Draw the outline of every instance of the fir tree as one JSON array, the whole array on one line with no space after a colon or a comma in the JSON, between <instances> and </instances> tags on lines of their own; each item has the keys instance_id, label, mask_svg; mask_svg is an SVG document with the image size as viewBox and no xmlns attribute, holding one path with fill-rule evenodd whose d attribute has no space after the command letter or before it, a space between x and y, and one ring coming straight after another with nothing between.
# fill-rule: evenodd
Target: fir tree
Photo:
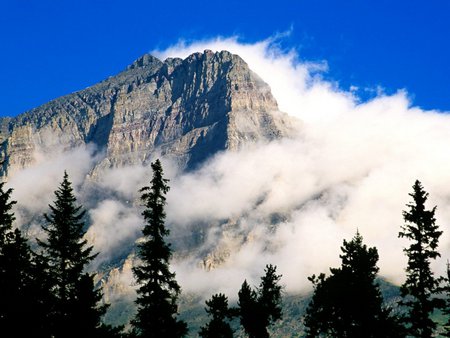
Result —
<instances>
[{"instance_id":1,"label":"fir tree","mask_svg":"<svg viewBox=\"0 0 450 338\"><path fill-rule=\"evenodd\" d=\"M85 212L77 203L71 183L65 171L63 181L55 192L55 198L54 205L49 205L50 213L44 215L47 224L41 227L47 235L47 241L37 241L43 250L41 261L42 265L47 268L50 287L53 295L52 307L50 315L52 334L56 337L69 337L96 336L102 326L100 320L106 310L106 306L98 304L101 298L101 292L95 289L93 281L94 275L84 273L85 267L96 257L92 253L93 247L87 245L87 240L83 238L85 234L85 224L84 220Z\"/></svg>"},{"instance_id":2,"label":"fir tree","mask_svg":"<svg viewBox=\"0 0 450 338\"><path fill-rule=\"evenodd\" d=\"M13 189L8 189L4 191L4 182L0 183L0 300L0 327L4 327L8 328L10 324L16 324L16 318L20 316L20 302L17 302L17 296L20 294L20 290L25 283L24 268L16 268L13 264L18 262L30 260L29 253L25 252L21 252L22 243L17 243L18 245L14 245L13 221L15 217L12 211L13 205L17 202L9 200ZM20 242L22 242L20 236L19 237Z\"/></svg>"},{"instance_id":3,"label":"fir tree","mask_svg":"<svg viewBox=\"0 0 450 338\"><path fill-rule=\"evenodd\" d=\"M263 322L266 328L282 318L281 295L281 291L282 287L279 284L282 275L276 275L276 267L272 265L267 265L265 269L265 275L261 277L261 282L259 288L258 287L259 295L258 302L261 309L263 315L261 319Z\"/></svg>"},{"instance_id":4,"label":"fir tree","mask_svg":"<svg viewBox=\"0 0 450 338\"><path fill-rule=\"evenodd\" d=\"M239 314L241 324L250 338L263 338L270 337L267 328L282 317L281 302L281 287L279 283L281 276L276 274L276 267L268 264L265 269L265 275L261 278L261 282L256 291L251 289L246 280L243 283L238 295Z\"/></svg>"},{"instance_id":5,"label":"fir tree","mask_svg":"<svg viewBox=\"0 0 450 338\"><path fill-rule=\"evenodd\" d=\"M207 308L205 309L209 316L213 318L203 327L201 329L199 333L200 337L207 338L233 338L233 332L229 323L229 319L233 316L231 311L228 306L228 301L227 297L223 294L219 294L213 295L211 299L206 301Z\"/></svg>"},{"instance_id":6,"label":"fir tree","mask_svg":"<svg viewBox=\"0 0 450 338\"><path fill-rule=\"evenodd\" d=\"M261 331L259 323L258 302L257 295L256 291L252 289L245 279L238 294L238 302L239 310L240 322L243 327L245 332L249 335L250 338L257 338Z\"/></svg>"},{"instance_id":7,"label":"fir tree","mask_svg":"<svg viewBox=\"0 0 450 338\"><path fill-rule=\"evenodd\" d=\"M121 337L121 332L124 327L112 327L101 322L101 318L106 312L108 305L99 305L102 300L102 293L100 289L95 289L93 278L89 273L85 273L80 278L76 292L76 296L74 300L74 318L78 318L79 327L78 331L83 333L83 337L107 338Z\"/></svg>"},{"instance_id":8,"label":"fir tree","mask_svg":"<svg viewBox=\"0 0 450 338\"><path fill-rule=\"evenodd\" d=\"M413 199L412 203L407 204L409 210L403 211L403 215L405 223L402 227L398 237L409 239L412 242L410 246L404 249L408 258L408 262L406 270L406 280L401 287L402 303L406 308L406 313L404 319L408 326L410 335L417 337L431 337L437 325L430 317L434 310L440 307L442 300L435 298L439 282L434 276L430 268L430 262L440 256L437 250L439 238L443 232L438 230L439 226L435 224L435 214L436 206L430 210L425 209L425 203L428 197L428 193L424 191L421 183L417 180L413 186L413 193L409 194Z\"/></svg>"},{"instance_id":9,"label":"fir tree","mask_svg":"<svg viewBox=\"0 0 450 338\"><path fill-rule=\"evenodd\" d=\"M344 240L340 257L342 261L341 268L330 268L331 275L327 277L323 274L307 278L313 283L314 293L306 313L305 322L307 337L376 337L383 338L404 336L402 328L395 317L390 316L390 311L382 307L383 301L379 287L375 280L378 269L376 265L378 258L377 248L368 248L363 242L362 236L357 232L356 236L349 242Z\"/></svg>"},{"instance_id":10,"label":"fir tree","mask_svg":"<svg viewBox=\"0 0 450 338\"><path fill-rule=\"evenodd\" d=\"M42 281L37 279L34 275L33 256L27 241L22 235L21 230L13 228L13 222L15 218L12 212L12 207L16 202L10 200L12 189L4 190L4 183L0 183L0 327L4 335L10 334L10 336L23 337L31 336L40 337L44 337L49 333L45 331L45 313L39 305L41 298L37 297L38 293L36 292L41 285ZM27 323L24 325L25 318Z\"/></svg>"},{"instance_id":11,"label":"fir tree","mask_svg":"<svg viewBox=\"0 0 450 338\"><path fill-rule=\"evenodd\" d=\"M16 202L10 200L13 189L4 190L4 181L0 186L0 327L3 333L9 332L13 337L50 337L50 325L49 316L52 298L50 290L49 277L46 271L46 260L32 251L28 242L19 229L12 227L15 219L12 209ZM27 325L23 324L26 317Z\"/></svg>"},{"instance_id":12,"label":"fir tree","mask_svg":"<svg viewBox=\"0 0 450 338\"><path fill-rule=\"evenodd\" d=\"M166 202L165 196L169 189L167 179L163 178L163 171L160 161L156 160L152 165L153 175L150 186L143 187L140 191L142 194L141 199L144 203L145 209L142 214L146 222L142 232L145 240L139 244L138 256L141 260L140 265L133 268L134 274L139 285L137 304L137 313L135 318L132 322L132 335L139 337L163 337L167 338L182 337L187 334L187 327L186 323L177 319L177 300L181 290L175 278L175 274L169 271L169 263L172 253L169 245L164 239L170 232L165 226L165 213L164 209Z\"/></svg>"},{"instance_id":13,"label":"fir tree","mask_svg":"<svg viewBox=\"0 0 450 338\"><path fill-rule=\"evenodd\" d=\"M446 337L450 337L450 263L447 261L446 277L441 278L441 281L445 283L444 286L440 287L440 291L444 294L444 302L445 302L442 310L443 314L447 316L447 320L443 326L444 333L443 331L442 335Z\"/></svg>"}]
</instances>

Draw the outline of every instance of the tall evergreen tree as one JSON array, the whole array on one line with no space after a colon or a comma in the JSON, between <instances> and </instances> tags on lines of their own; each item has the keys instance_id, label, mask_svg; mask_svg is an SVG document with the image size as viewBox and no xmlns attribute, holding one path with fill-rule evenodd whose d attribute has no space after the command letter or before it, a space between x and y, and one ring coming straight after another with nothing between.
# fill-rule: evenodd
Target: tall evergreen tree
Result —
<instances>
[{"instance_id":1,"label":"tall evergreen tree","mask_svg":"<svg viewBox=\"0 0 450 338\"><path fill-rule=\"evenodd\" d=\"M206 301L207 308L204 308L211 318L209 322L203 327L200 329L199 336L203 338L233 338L233 331L230 325L229 320L233 315L231 311L228 306L228 301L227 297L223 294L219 294L213 295L211 299Z\"/></svg>"},{"instance_id":2,"label":"tall evergreen tree","mask_svg":"<svg viewBox=\"0 0 450 338\"><path fill-rule=\"evenodd\" d=\"M5 183L0 183L0 329L5 337L50 337L47 318L49 294L38 259L31 250L27 241L20 230L12 228L15 219L12 209L16 202L10 200L12 189L4 189ZM26 319L26 325L23 324Z\"/></svg>"},{"instance_id":3,"label":"tall evergreen tree","mask_svg":"<svg viewBox=\"0 0 450 338\"><path fill-rule=\"evenodd\" d=\"M408 262L406 270L406 280L401 287L402 303L406 308L407 311L404 319L408 326L410 335L417 337L431 337L436 327L436 323L430 317L434 310L441 306L442 300L435 297L439 284L438 280L434 276L430 266L431 261L440 256L437 250L439 238L442 233L436 223L435 214L436 206L429 210L426 209L425 204L429 195L424 190L420 182L417 179L413 187L413 193L409 194L413 199L413 202L407 204L408 210L403 212L405 224L401 227L400 238L407 238L412 242L410 246L404 249L408 258Z\"/></svg>"},{"instance_id":4,"label":"tall evergreen tree","mask_svg":"<svg viewBox=\"0 0 450 338\"><path fill-rule=\"evenodd\" d=\"M258 302L260 306L263 315L261 319L263 322L266 328L273 324L282 318L282 296L281 291L282 287L279 283L282 276L276 274L276 267L270 264L265 267L265 275L261 277L261 282L258 289L259 295Z\"/></svg>"},{"instance_id":5,"label":"tall evergreen tree","mask_svg":"<svg viewBox=\"0 0 450 338\"><path fill-rule=\"evenodd\" d=\"M250 338L263 338L270 337L267 328L282 317L281 302L281 285L278 285L282 275L276 275L276 267L272 265L267 265L265 269L265 275L261 278L261 282L256 291L251 288L245 279L238 295L239 314L241 324Z\"/></svg>"},{"instance_id":6,"label":"tall evergreen tree","mask_svg":"<svg viewBox=\"0 0 450 338\"><path fill-rule=\"evenodd\" d=\"M36 326L35 318L39 317L40 313L34 314L32 311L36 309L37 304L32 293L32 257L30 248L26 240L22 235L20 230L12 228L15 217L12 211L13 206L16 202L10 200L12 189L4 189L5 183L0 183L0 330L4 333L13 336L27 336L33 333L39 335L42 333ZM28 325L23 325L24 318L28 318L30 316L35 316L28 319Z\"/></svg>"},{"instance_id":7,"label":"tall evergreen tree","mask_svg":"<svg viewBox=\"0 0 450 338\"><path fill-rule=\"evenodd\" d=\"M146 222L142 232L145 240L139 244L138 256L141 260L140 265L133 268L134 274L139 285L138 296L136 303L138 307L136 316L132 323L132 334L138 337L163 337L167 338L182 337L187 334L187 327L186 323L176 318L177 310L177 300L180 293L180 287L175 279L175 274L169 271L169 262L172 252L169 244L165 242L165 238L170 232L165 226L165 213L166 195L169 189L168 180L163 177L163 171L160 161L156 160L151 166L153 171L153 176L149 186L144 187L140 190L142 194L141 199L144 203L145 209L142 214Z\"/></svg>"},{"instance_id":8,"label":"tall evergreen tree","mask_svg":"<svg viewBox=\"0 0 450 338\"><path fill-rule=\"evenodd\" d=\"M240 322L243 328L250 338L254 338L259 337L262 335L259 331L264 331L259 324L258 301L258 296L256 291L252 289L245 279L238 294L238 311L240 318Z\"/></svg>"},{"instance_id":9,"label":"tall evergreen tree","mask_svg":"<svg viewBox=\"0 0 450 338\"><path fill-rule=\"evenodd\" d=\"M85 224L84 220L85 212L77 202L71 183L65 171L63 181L55 192L55 200L53 205L49 205L50 213L43 215L47 224L41 227L47 235L47 241L37 241L43 250L41 261L44 267L46 266L50 285L53 296L52 306L50 315L52 335L57 338L62 337L95 337L102 327L101 318L106 310L106 306L100 304L101 292L95 289L93 281L94 275L84 273L85 267L96 257L92 253L93 247L87 245L87 240L83 238L85 234Z\"/></svg>"},{"instance_id":10,"label":"tall evergreen tree","mask_svg":"<svg viewBox=\"0 0 450 338\"><path fill-rule=\"evenodd\" d=\"M441 278L441 281L445 283L444 284L441 288L440 286L440 290L444 295L444 305L442 310L443 314L447 317L447 320L443 326L444 333L443 331L442 335L446 337L450 337L450 263L447 261L446 277Z\"/></svg>"},{"instance_id":11,"label":"tall evergreen tree","mask_svg":"<svg viewBox=\"0 0 450 338\"><path fill-rule=\"evenodd\" d=\"M383 301L379 287L375 280L379 269L376 265L378 258L377 248L368 248L363 242L362 236L358 232L350 242L344 240L340 257L342 261L341 268L330 268L331 275L327 277L323 274L307 278L313 283L314 293L306 313L305 322L307 337L347 337L358 338L363 337L376 338L400 337L404 336L402 328L395 317L391 316L390 311L382 307Z\"/></svg>"}]
</instances>

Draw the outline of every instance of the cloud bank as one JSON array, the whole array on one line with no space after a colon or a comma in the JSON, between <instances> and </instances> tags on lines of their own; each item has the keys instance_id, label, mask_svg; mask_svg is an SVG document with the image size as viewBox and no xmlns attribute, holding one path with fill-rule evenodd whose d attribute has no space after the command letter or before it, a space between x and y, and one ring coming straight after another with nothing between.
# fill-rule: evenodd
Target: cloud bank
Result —
<instances>
[{"instance_id":1,"label":"cloud bank","mask_svg":"<svg viewBox=\"0 0 450 338\"><path fill-rule=\"evenodd\" d=\"M159 58L182 57L205 49L230 51L241 56L258 75L269 84L281 110L301 120L302 124L297 138L258 145L254 148L219 154L193 173L179 173L171 163L164 163L171 187L168 197L167 219L172 231L171 239L178 250L173 265L184 292L201 292L207 298L211 293L222 291L234 296L245 278L256 285L266 263L275 264L283 275L282 282L288 292L302 292L311 288L306 278L314 273L327 272L329 267L339 265L340 246L343 239L350 239L358 228L369 246L377 246L380 256L380 274L393 282L403 282L406 259L401 249L409 243L397 238L402 222L402 211L410 200L409 194L415 179L419 179L430 194L429 207L438 206L437 219L444 233L439 246L443 259L436 263L435 270L441 274L450 255L450 162L447 157L450 140L450 116L436 111L425 111L413 106L406 92L400 90L394 95L380 95L367 102L361 102L353 92L340 89L338 84L325 81L321 75L326 71L326 62L312 63L302 60L294 50L282 51L273 39L250 44L240 43L237 38L219 38L187 44L180 43L163 51L153 51ZM138 237L141 224L137 190L149 181L150 169L139 166L112 170L104 174L96 187L110 193L89 206L91 225L88 236L100 255L98 265L117 256L117 250ZM9 183L15 188L15 197L29 212L43 209L48 202L43 196L53 197L51 193L59 180L48 174L48 159L13 176ZM62 167L70 168L75 182L82 182L96 161L89 149L77 149L78 156L63 154L56 159L58 175L62 176ZM30 196L29 191L30 181L39 183ZM79 192L87 202L89 190Z\"/></svg>"},{"instance_id":2,"label":"cloud bank","mask_svg":"<svg viewBox=\"0 0 450 338\"><path fill-rule=\"evenodd\" d=\"M438 204L437 219L445 233L442 238L440 248L443 257L449 257L449 231L450 163L447 159L447 149L450 142L450 116L436 111L425 111L413 106L406 92L401 90L389 96L381 94L367 102L361 102L353 92L340 89L337 83L326 82L321 75L326 71L326 63L313 63L302 61L295 50L284 51L279 49L273 38L253 44L240 43L237 38L218 38L213 40L196 42L188 45L181 43L157 53L161 58L172 56L184 57L193 52L208 49L215 51L228 50L241 56L260 77L269 84L281 110L302 120L303 126L297 139L278 141L254 150L220 155L196 173L182 176L174 185L169 207L169 214L175 224L181 221L194 223L206 219L220 220L225 217L238 217L240 225L255 235L251 241L246 241L240 250L234 252L223 269L246 271L256 281L266 263L276 264L279 268L288 291L304 290L308 285L306 276L327 270L331 266L339 264L339 248L344 238L350 239L358 228L369 245L378 247L380 255L380 274L397 283L403 282L406 260L401 249L409 243L397 238L402 220L402 211L410 200L409 194L415 179L419 179L430 193L429 208ZM275 213L283 213L287 218L273 230L266 221ZM441 260L435 267L438 273L442 272L444 264ZM188 195L190 203L182 203L182 197ZM189 270L181 275L191 279Z\"/></svg>"}]
</instances>

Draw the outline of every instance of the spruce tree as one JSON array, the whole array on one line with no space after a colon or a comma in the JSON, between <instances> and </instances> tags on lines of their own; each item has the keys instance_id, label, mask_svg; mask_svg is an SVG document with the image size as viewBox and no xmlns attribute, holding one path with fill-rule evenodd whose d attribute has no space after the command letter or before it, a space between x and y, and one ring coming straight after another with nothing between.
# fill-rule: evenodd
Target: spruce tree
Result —
<instances>
[{"instance_id":1,"label":"spruce tree","mask_svg":"<svg viewBox=\"0 0 450 338\"><path fill-rule=\"evenodd\" d=\"M57 338L62 337L95 337L102 327L101 318L106 310L106 306L100 304L101 292L95 289L93 281L94 275L85 273L86 266L96 257L92 253L93 247L87 245L87 240L83 238L86 232L84 219L85 211L77 202L71 183L65 171L63 181L55 192L55 200L53 205L49 205L50 213L44 215L46 224L41 227L47 235L46 241L37 241L43 250L41 258L42 265L47 268L47 274L53 298L50 316L52 335Z\"/></svg>"},{"instance_id":2,"label":"spruce tree","mask_svg":"<svg viewBox=\"0 0 450 338\"><path fill-rule=\"evenodd\" d=\"M238 311L240 318L240 322L245 331L250 338L254 338L259 337L260 331L262 331L259 324L258 302L257 295L256 291L252 289L245 279L238 294Z\"/></svg>"},{"instance_id":3,"label":"spruce tree","mask_svg":"<svg viewBox=\"0 0 450 338\"><path fill-rule=\"evenodd\" d=\"M273 324L282 318L282 304L281 291L282 287L279 283L282 276L276 274L276 267L272 265L267 265L265 269L265 275L261 277L261 282L258 289L259 295L258 302L261 309L263 315L261 319L263 322L266 328Z\"/></svg>"},{"instance_id":4,"label":"spruce tree","mask_svg":"<svg viewBox=\"0 0 450 338\"><path fill-rule=\"evenodd\" d=\"M279 283L281 276L276 274L276 267L272 265L267 265L265 269L265 274L261 279L261 283L255 292L245 280L238 294L239 315L241 324L250 338L263 338L270 337L267 328L282 317L281 302L281 287Z\"/></svg>"},{"instance_id":5,"label":"spruce tree","mask_svg":"<svg viewBox=\"0 0 450 338\"><path fill-rule=\"evenodd\" d=\"M176 318L178 306L177 300L181 290L175 278L175 274L169 271L169 263L172 253L170 245L165 242L165 237L169 235L169 231L165 225L165 213L166 195L169 189L168 180L163 177L163 171L160 161L156 160L151 166L153 171L153 176L149 186L144 187L140 190L142 194L141 199L144 204L145 208L142 214L146 223L142 231L144 238L143 242L139 244L138 256L141 261L140 265L132 268L138 284L137 313L134 319L131 323L133 328L132 335L139 337L162 337L169 338L182 337L187 334L187 327L186 323Z\"/></svg>"},{"instance_id":6,"label":"spruce tree","mask_svg":"<svg viewBox=\"0 0 450 338\"><path fill-rule=\"evenodd\" d=\"M441 306L442 300L435 297L435 295L438 291L439 282L434 276L430 266L431 261L440 256L437 250L439 238L442 233L436 223L435 214L436 206L429 210L426 209L425 204L429 195L424 190L420 182L417 179L413 187L413 193L409 194L413 199L413 202L407 204L408 210L403 212L405 224L401 227L400 238L406 238L411 241L411 245L403 250L408 258L408 262L406 270L406 280L401 287L401 294L403 298L401 303L406 309L404 320L408 327L410 335L417 337L431 337L436 327L436 323L430 317L434 310Z\"/></svg>"},{"instance_id":7,"label":"spruce tree","mask_svg":"<svg viewBox=\"0 0 450 338\"><path fill-rule=\"evenodd\" d=\"M327 277L322 273L318 277L314 276L307 278L313 283L314 293L306 313L305 322L307 337L352 337L356 338L365 337L383 338L404 336L402 328L395 317L391 316L390 311L382 307L383 301L379 287L375 280L378 270L376 264L378 260L378 253L376 248L367 248L362 237L358 232L350 242L344 240L340 257L342 261L341 268L330 268L331 275Z\"/></svg>"},{"instance_id":8,"label":"spruce tree","mask_svg":"<svg viewBox=\"0 0 450 338\"><path fill-rule=\"evenodd\" d=\"M442 310L443 314L448 318L443 326L443 331L442 335L446 337L450 337L450 265L448 261L447 262L446 276L442 278L441 277L441 281L445 283L444 284L440 289L444 296L444 305Z\"/></svg>"},{"instance_id":9,"label":"spruce tree","mask_svg":"<svg viewBox=\"0 0 450 338\"><path fill-rule=\"evenodd\" d=\"M34 287L32 257L32 253L27 241L22 235L21 230L12 228L15 217L12 211L13 206L16 202L11 200L12 189L4 189L5 182L0 183L0 330L6 335L21 337L30 336L43 336L43 332L40 326L43 318L42 312L35 312L39 309ZM25 318L28 324L23 325Z\"/></svg>"},{"instance_id":10,"label":"spruce tree","mask_svg":"<svg viewBox=\"0 0 450 338\"><path fill-rule=\"evenodd\" d=\"M206 301L207 308L205 308L206 311L211 318L209 322L203 327L200 329L199 336L203 338L233 338L233 331L230 326L229 319L233 316L231 310L228 306L228 301L227 297L223 294L219 293L220 294L213 295L211 299Z\"/></svg>"}]
</instances>

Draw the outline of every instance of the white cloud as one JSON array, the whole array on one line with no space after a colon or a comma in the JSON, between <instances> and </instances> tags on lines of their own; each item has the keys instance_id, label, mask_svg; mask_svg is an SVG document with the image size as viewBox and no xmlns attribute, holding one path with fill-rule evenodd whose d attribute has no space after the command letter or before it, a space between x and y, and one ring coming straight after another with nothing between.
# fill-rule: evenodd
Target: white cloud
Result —
<instances>
[{"instance_id":1,"label":"white cloud","mask_svg":"<svg viewBox=\"0 0 450 338\"><path fill-rule=\"evenodd\" d=\"M34 164L26 169L20 170L8 179L8 185L14 188L13 198L18 200L24 205L26 205L30 212L36 212L42 210L54 197L53 193L58 187L63 178L64 171L67 171L76 190L83 182L96 160L93 147L88 147L78 147L67 153L60 149L54 149L51 153L40 150L36 150L34 154Z\"/></svg>"},{"instance_id":2,"label":"white cloud","mask_svg":"<svg viewBox=\"0 0 450 338\"><path fill-rule=\"evenodd\" d=\"M96 257L95 264L97 267L100 263L107 262L113 258L122 258L129 254L130 247L139 236L143 225L143 221L136 209L133 205L126 206L125 203L114 200L103 200L97 207L89 212L92 224L86 235L89 243L95 247L95 251L100 254Z\"/></svg>"},{"instance_id":3,"label":"white cloud","mask_svg":"<svg viewBox=\"0 0 450 338\"><path fill-rule=\"evenodd\" d=\"M301 290L308 286L306 277L313 273L326 272L329 266L338 264L339 246L344 238L350 239L358 227L367 243L379 248L381 274L396 282L401 282L404 277L403 269L406 261L401 248L408 243L397 238L402 222L402 211L410 200L409 194L415 179L420 179L430 194L430 207L438 204L438 220L446 233L450 232L449 223L450 209L447 202L450 196L450 163L447 159L447 149L450 143L450 116L413 107L404 90L388 97L381 92L369 102L359 103L354 91L346 92L321 78L317 65L301 61L295 51L282 52L271 39L252 44L241 44L237 38L220 38L186 45L181 43L158 53L160 57L176 56L184 57L193 52L208 49L216 51L227 50L239 55L270 85L281 110L304 121L300 138L263 145L256 149L220 155L197 172L182 176L175 182L169 201L169 218L176 223L214 222L227 217L240 217L240 223L258 235L236 252L232 252L228 264L207 276L227 271L227 276L239 276L234 284L235 290L246 275L255 277L261 275L264 264L271 263L278 265L288 290ZM288 215L288 220L269 233L267 221L278 210ZM189 288L195 276L190 268L180 269L181 278ZM448 235L444 235L440 247L444 257L448 257L450 244ZM444 264L444 260L435 266L438 271L442 271ZM210 288L214 283L214 276L210 283L204 283ZM267 250L272 245L276 250Z\"/></svg>"},{"instance_id":4,"label":"white cloud","mask_svg":"<svg viewBox=\"0 0 450 338\"><path fill-rule=\"evenodd\" d=\"M168 195L167 218L175 237L190 239L193 230L203 228L204 244L186 257L178 257L174 264L179 282L185 291L202 292L207 298L213 292L224 291L233 296L245 278L256 285L266 263L277 264L287 291L300 291L310 287L307 277L313 273L328 272L328 267L338 265L342 240L351 238L358 227L368 245L379 247L381 275L400 283L404 277L403 269L406 261L401 248L408 243L397 238L402 222L402 211L410 200L409 194L415 179L419 178L430 195L430 206L438 205L437 219L445 232L440 246L443 257L436 266L436 271L442 271L446 259L450 254L450 162L447 157L450 140L450 116L412 107L406 92L401 91L391 96L380 94L369 102L359 104L354 90L347 92L321 78L320 71L326 71L326 63L315 64L302 61L294 50L281 51L271 39L251 44L240 43L237 38L219 38L213 40L177 45L157 53L159 57L182 56L205 49L228 50L239 55L270 85L281 110L304 121L298 139L283 140L240 151L220 154L195 172L181 174L168 162L164 166L172 188ZM117 200L106 196L94 204L90 214L94 225L88 232L97 248L102 250L102 260L111 257L123 238L133 240L139 227L139 212L130 204L138 202L138 189L149 181L151 174L149 168L138 166L107 171L99 182L100 189L117 194ZM95 161L87 151L76 152L48 160L46 156L40 163L15 175L9 182L15 189L15 198L31 211L45 207L62 175L63 168L68 167L74 182L81 182ZM222 265L208 272L199 267L200 259L210 252L213 245L219 246L227 258Z\"/></svg>"}]
</instances>

